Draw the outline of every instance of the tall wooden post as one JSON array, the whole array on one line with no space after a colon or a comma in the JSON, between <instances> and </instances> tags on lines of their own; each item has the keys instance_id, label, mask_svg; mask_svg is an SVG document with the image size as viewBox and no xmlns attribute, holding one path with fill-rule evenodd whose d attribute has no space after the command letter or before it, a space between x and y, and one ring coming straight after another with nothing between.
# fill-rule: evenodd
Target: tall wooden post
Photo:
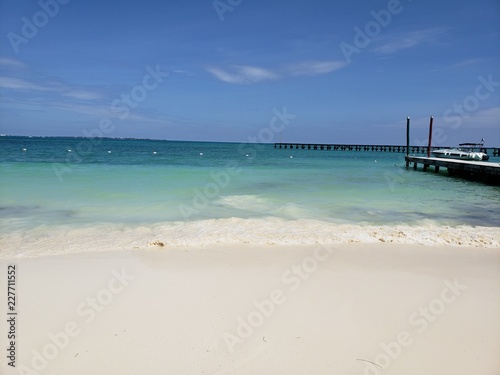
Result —
<instances>
[{"instance_id":1,"label":"tall wooden post","mask_svg":"<svg viewBox=\"0 0 500 375\"><path fill-rule=\"evenodd\" d=\"M406 130L406 155L407 157L409 156L410 142L410 117L407 117ZM408 158L406 158L406 165L407 169L409 167L409 163Z\"/></svg>"},{"instance_id":2,"label":"tall wooden post","mask_svg":"<svg viewBox=\"0 0 500 375\"><path fill-rule=\"evenodd\" d=\"M428 146L427 153L427 157L430 157L431 151L432 134L433 120L433 116L431 116L430 119L429 133Z\"/></svg>"},{"instance_id":3,"label":"tall wooden post","mask_svg":"<svg viewBox=\"0 0 500 375\"><path fill-rule=\"evenodd\" d=\"M409 155L410 141L410 117L407 117L406 132L406 155Z\"/></svg>"}]
</instances>

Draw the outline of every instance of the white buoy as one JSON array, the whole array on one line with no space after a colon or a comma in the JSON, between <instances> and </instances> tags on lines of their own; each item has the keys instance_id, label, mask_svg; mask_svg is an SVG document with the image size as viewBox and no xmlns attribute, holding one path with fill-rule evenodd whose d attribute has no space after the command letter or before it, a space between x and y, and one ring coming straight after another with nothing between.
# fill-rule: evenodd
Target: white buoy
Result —
<instances>
[{"instance_id":1,"label":"white buoy","mask_svg":"<svg viewBox=\"0 0 500 375\"><path fill-rule=\"evenodd\" d=\"M375 163L377 163L377 160L374 160Z\"/></svg>"},{"instance_id":2,"label":"white buoy","mask_svg":"<svg viewBox=\"0 0 500 375\"><path fill-rule=\"evenodd\" d=\"M72 150L70 149L67 150L68 152L72 152Z\"/></svg>"},{"instance_id":3,"label":"white buoy","mask_svg":"<svg viewBox=\"0 0 500 375\"><path fill-rule=\"evenodd\" d=\"M111 151L109 150L106 152L111 153Z\"/></svg>"},{"instance_id":4,"label":"white buoy","mask_svg":"<svg viewBox=\"0 0 500 375\"><path fill-rule=\"evenodd\" d=\"M27 151L27 149L25 148L23 148L22 151Z\"/></svg>"},{"instance_id":5,"label":"white buoy","mask_svg":"<svg viewBox=\"0 0 500 375\"><path fill-rule=\"evenodd\" d=\"M157 154L157 152L155 151L153 151L153 154Z\"/></svg>"},{"instance_id":6,"label":"white buoy","mask_svg":"<svg viewBox=\"0 0 500 375\"><path fill-rule=\"evenodd\" d=\"M199 154L201 155L199 156L203 156L203 153L200 152Z\"/></svg>"},{"instance_id":7,"label":"white buoy","mask_svg":"<svg viewBox=\"0 0 500 375\"><path fill-rule=\"evenodd\" d=\"M249 157L249 154L246 154L246 157Z\"/></svg>"},{"instance_id":8,"label":"white buoy","mask_svg":"<svg viewBox=\"0 0 500 375\"><path fill-rule=\"evenodd\" d=\"M293 158L293 156L290 156L290 158Z\"/></svg>"}]
</instances>

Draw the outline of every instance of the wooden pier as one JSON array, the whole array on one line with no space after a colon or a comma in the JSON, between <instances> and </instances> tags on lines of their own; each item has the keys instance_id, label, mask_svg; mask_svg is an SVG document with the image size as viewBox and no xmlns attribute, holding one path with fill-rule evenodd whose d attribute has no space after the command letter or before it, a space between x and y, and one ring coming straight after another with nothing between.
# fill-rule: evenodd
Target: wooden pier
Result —
<instances>
[{"instance_id":1,"label":"wooden pier","mask_svg":"<svg viewBox=\"0 0 500 375\"><path fill-rule=\"evenodd\" d=\"M417 165L421 163L423 171L426 171L431 165L436 173L440 172L440 168L446 168L450 176L458 176L469 179L485 182L496 185L500 185L500 163L496 162L449 159L431 157L407 156L405 158L407 168L413 162L413 169L417 170Z\"/></svg>"},{"instance_id":2,"label":"wooden pier","mask_svg":"<svg viewBox=\"0 0 500 375\"><path fill-rule=\"evenodd\" d=\"M448 159L431 157L432 151L438 149L448 149L453 147L439 146L432 146L433 115L430 118L428 144L427 146L411 146L410 139L410 116L406 120L406 145L371 145L349 144L324 144L302 143L274 143L274 148L285 149L298 149L336 151L368 151L402 153L406 153L405 160L407 169L413 162L413 169L417 170L417 165L422 164L424 172L432 165L435 173L439 173L440 168L446 168L449 175L462 177L468 179L480 181L496 185L500 185L500 164L497 160L492 162L491 157L500 157L500 148L496 147L492 148L482 147L484 140L480 143L475 151L485 153L490 156L490 161L480 161L453 159ZM415 154L424 154L427 156L415 156Z\"/></svg>"},{"instance_id":3,"label":"wooden pier","mask_svg":"<svg viewBox=\"0 0 500 375\"><path fill-rule=\"evenodd\" d=\"M275 143L273 148L286 149L318 150L335 151L368 151L387 152L421 154L427 154L428 146L409 146L407 152L407 146L399 145L370 145L348 144L321 144L299 143ZM479 150L491 156L500 156L500 148L488 148L484 147ZM450 148L452 147L440 146L432 146L430 151L437 149L446 148Z\"/></svg>"}]
</instances>

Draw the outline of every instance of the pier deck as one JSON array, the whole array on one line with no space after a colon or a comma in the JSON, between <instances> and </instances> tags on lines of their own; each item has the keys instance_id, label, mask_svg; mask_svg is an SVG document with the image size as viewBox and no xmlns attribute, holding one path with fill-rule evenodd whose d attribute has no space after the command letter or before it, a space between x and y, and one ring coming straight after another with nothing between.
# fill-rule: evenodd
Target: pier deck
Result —
<instances>
[{"instance_id":1,"label":"pier deck","mask_svg":"<svg viewBox=\"0 0 500 375\"><path fill-rule=\"evenodd\" d=\"M416 171L418 163L422 165L425 172L429 166L434 166L434 173L438 173L440 168L446 168L449 175L455 175L471 179L478 180L497 185L500 185L500 163L496 162L449 159L431 157L407 156L405 158L407 168L413 162L413 167Z\"/></svg>"},{"instance_id":2,"label":"pier deck","mask_svg":"<svg viewBox=\"0 0 500 375\"><path fill-rule=\"evenodd\" d=\"M409 153L426 154L427 152L428 146L409 146L409 147L402 145L372 145L350 144L324 144L302 143L274 143L274 148L281 149L291 149L337 151L373 151L382 152ZM478 150L487 153L491 156L500 156L500 148L496 147L483 147ZM431 150L443 148L449 148L451 147L439 146L431 146Z\"/></svg>"}]
</instances>

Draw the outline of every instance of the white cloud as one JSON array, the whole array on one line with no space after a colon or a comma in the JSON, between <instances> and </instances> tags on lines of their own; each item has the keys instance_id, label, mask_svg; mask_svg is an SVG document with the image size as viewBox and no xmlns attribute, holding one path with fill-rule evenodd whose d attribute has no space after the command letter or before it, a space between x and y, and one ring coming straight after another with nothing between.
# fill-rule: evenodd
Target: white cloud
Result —
<instances>
[{"instance_id":1,"label":"white cloud","mask_svg":"<svg viewBox=\"0 0 500 375\"><path fill-rule=\"evenodd\" d=\"M63 93L62 95L68 97L81 100L90 100L103 99L102 95L94 92L86 91L80 91L77 90L73 91L68 91Z\"/></svg>"},{"instance_id":2,"label":"white cloud","mask_svg":"<svg viewBox=\"0 0 500 375\"><path fill-rule=\"evenodd\" d=\"M112 112L110 105L102 104L72 103L61 101L52 101L46 103L51 108L80 114L95 118L103 118L118 119L122 120L119 113ZM130 111L124 120L131 121L154 123L161 124L165 122L158 114L153 114L153 115L146 113L148 111L137 108L133 111Z\"/></svg>"},{"instance_id":3,"label":"white cloud","mask_svg":"<svg viewBox=\"0 0 500 375\"><path fill-rule=\"evenodd\" d=\"M500 107L493 107L488 109L480 110L471 114L469 118L464 119L464 126L473 128L475 127L490 128L496 130L500 130Z\"/></svg>"},{"instance_id":4,"label":"white cloud","mask_svg":"<svg viewBox=\"0 0 500 375\"><path fill-rule=\"evenodd\" d=\"M88 86L72 84L55 79L50 79L32 70L25 64L17 60L0 56L0 65L3 75L0 76L0 88L2 89L20 92L25 95L35 96L41 93L51 93L53 98L57 97L91 101L103 98L102 94L96 89Z\"/></svg>"},{"instance_id":5,"label":"white cloud","mask_svg":"<svg viewBox=\"0 0 500 375\"><path fill-rule=\"evenodd\" d=\"M389 54L394 53L400 50L407 49L416 46L420 44L425 43L435 42L437 39L437 37L445 32L445 30L441 28L436 29L432 29L416 31L401 34L388 40L386 38L381 40L386 42L375 48L375 52L382 54Z\"/></svg>"},{"instance_id":6,"label":"white cloud","mask_svg":"<svg viewBox=\"0 0 500 375\"><path fill-rule=\"evenodd\" d=\"M11 77L7 77L3 76L4 77L0 77L0 88L10 89L17 90L25 90L48 91L56 91L56 89L52 87L44 86L31 82L27 80Z\"/></svg>"},{"instance_id":7,"label":"white cloud","mask_svg":"<svg viewBox=\"0 0 500 375\"><path fill-rule=\"evenodd\" d=\"M115 95L104 95L108 90L100 87L68 83L57 79L48 78L35 72L27 71L22 75L15 71L20 66L24 67L24 65L13 60L0 57L0 66L5 75L0 76L0 89L4 89L0 97L0 104L3 110L30 111L52 110L69 112L94 118L109 118L122 120L123 112L118 113L111 108L112 101L119 98L119 92ZM166 123L165 115L143 108L135 108L126 115L126 120L141 123L150 123L161 125ZM179 71L179 74L186 74Z\"/></svg>"},{"instance_id":8,"label":"white cloud","mask_svg":"<svg viewBox=\"0 0 500 375\"><path fill-rule=\"evenodd\" d=\"M26 66L25 64L18 60L13 59L6 57L0 57L0 66L4 66L12 68L25 68Z\"/></svg>"},{"instance_id":9,"label":"white cloud","mask_svg":"<svg viewBox=\"0 0 500 375\"><path fill-rule=\"evenodd\" d=\"M81 100L90 100L102 99L102 95L96 92L87 90L83 90L79 87L55 82L39 80L41 82L35 82L30 80L4 76L0 76L0 88L13 90L43 92L50 92L57 93L65 97Z\"/></svg>"},{"instance_id":10,"label":"white cloud","mask_svg":"<svg viewBox=\"0 0 500 375\"><path fill-rule=\"evenodd\" d=\"M184 70L180 69L176 69L172 71L174 72L172 73L179 75L186 76L190 77L195 75L195 74L189 71Z\"/></svg>"},{"instance_id":11,"label":"white cloud","mask_svg":"<svg viewBox=\"0 0 500 375\"><path fill-rule=\"evenodd\" d=\"M136 108L128 114L125 119L120 118L121 114L113 111L110 104L104 103L80 102L71 102L57 99L40 98L40 97L29 100L16 98L8 98L0 96L0 107L13 109L17 111L31 111L36 112L48 110L55 111L63 111L86 116L90 118L99 119L109 119L123 121L132 121L140 123L148 123L162 125L169 123L169 119L162 114L149 111L144 108Z\"/></svg>"},{"instance_id":12,"label":"white cloud","mask_svg":"<svg viewBox=\"0 0 500 375\"><path fill-rule=\"evenodd\" d=\"M233 66L230 71L212 67L206 69L217 78L225 82L235 84L253 84L283 78L287 76L311 76L330 73L347 65L344 61L331 60L323 61L314 61L310 60L291 64L279 70L279 72L255 66Z\"/></svg>"},{"instance_id":13,"label":"white cloud","mask_svg":"<svg viewBox=\"0 0 500 375\"><path fill-rule=\"evenodd\" d=\"M456 63L451 66L453 68L459 68L471 66L486 61L486 59L482 59L476 58L474 59L469 59L461 61Z\"/></svg>"},{"instance_id":14,"label":"white cloud","mask_svg":"<svg viewBox=\"0 0 500 375\"><path fill-rule=\"evenodd\" d=\"M228 83L239 84L252 84L265 81L272 80L279 78L277 74L269 70L263 68L251 66L233 66L233 72L228 72L218 68L211 67L206 69L216 77L221 80Z\"/></svg>"},{"instance_id":15,"label":"white cloud","mask_svg":"<svg viewBox=\"0 0 500 375\"><path fill-rule=\"evenodd\" d=\"M306 61L294 64L289 66L289 71L291 75L298 76L311 76L330 73L347 65L347 62L341 61L332 60L330 61Z\"/></svg>"}]
</instances>

